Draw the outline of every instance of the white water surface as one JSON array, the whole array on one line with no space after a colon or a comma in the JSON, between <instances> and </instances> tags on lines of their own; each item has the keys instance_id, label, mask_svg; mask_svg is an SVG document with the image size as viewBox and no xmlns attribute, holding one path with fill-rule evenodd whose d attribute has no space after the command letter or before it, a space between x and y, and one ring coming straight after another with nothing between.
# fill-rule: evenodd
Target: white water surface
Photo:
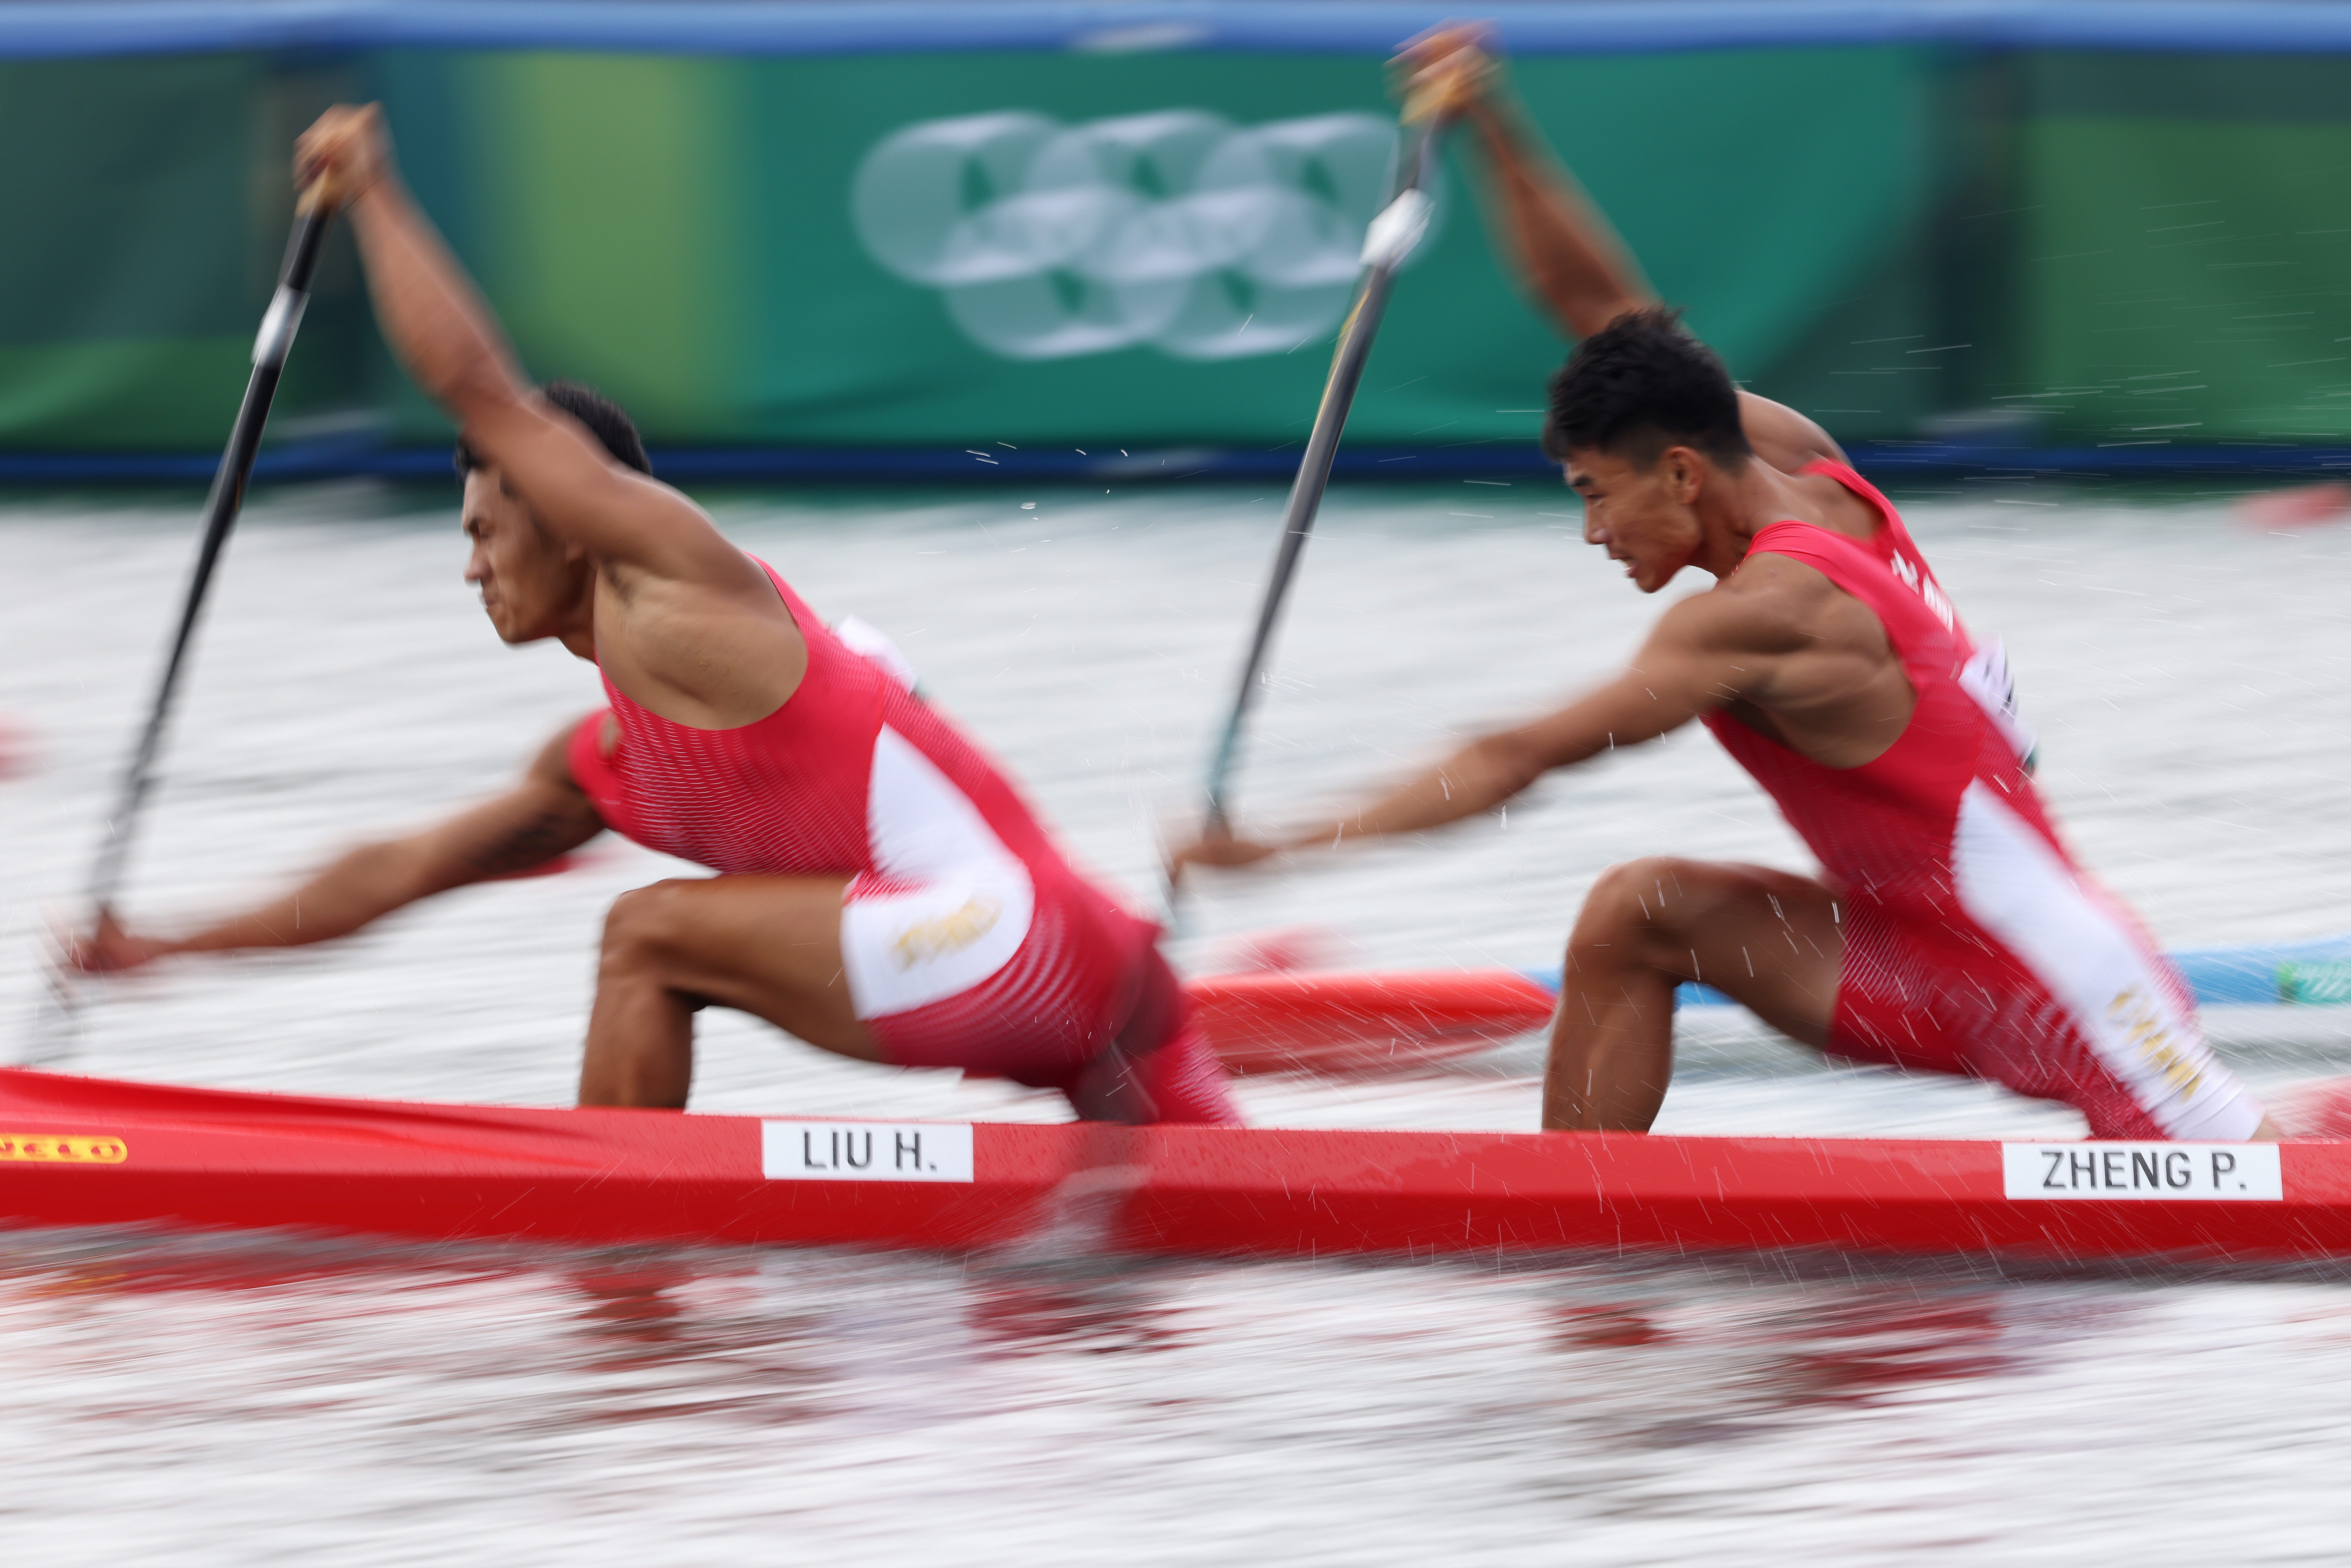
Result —
<instances>
[{"instance_id":1,"label":"white water surface","mask_svg":"<svg viewBox=\"0 0 2351 1568\"><path fill-rule=\"evenodd\" d=\"M1775 1563L2333 1562L2351 1520L2337 1477L2351 1385L2351 1291L2336 1274L2017 1277L1960 1266L1867 1269L1797 1260L1386 1266L1149 1263L1025 1270L985 1260L685 1251L611 1255L23 1233L0 1243L0 1527L27 1556L99 1543L122 1562L732 1563L906 1552L946 1563ZM1906 515L1976 632L2005 636L2043 747L2043 784L2084 857L2174 946L2351 929L2351 805L2339 783L2351 706L2351 530L2249 531L2210 497L2115 499L1993 482L1910 497ZM729 534L778 566L827 616L855 613L897 638L935 696L1003 758L1082 860L1148 903L1162 825L1188 810L1272 549L1278 491L709 496ZM493 788L598 694L592 672L553 648L502 649L462 585L453 507L441 496L344 485L263 493L233 544L131 871L130 912L167 925L225 906L371 832L419 821ZM1312 540L1240 785L1245 818L1281 822L1612 672L1657 611L1577 540L1573 503L1553 486L1339 490ZM619 891L686 868L611 844L568 874L455 894L332 948L163 967L88 998L73 1068L110 1076L325 1092L560 1104L569 1094L602 910ZM1551 964L1596 873L1648 852L1807 863L1766 800L1696 731L1547 782L1499 819L1197 889L1172 951L1204 968L1241 933L1313 925L1348 967ZM43 912L69 907L151 684L194 542L193 498L68 496L0 507L0 712L20 765L0 788L0 1055L32 1022ZM2066 1137L2079 1116L1978 1084L1820 1068L1725 1013L1687 1016L1690 1039L1660 1130ZM747 1020L706 1013L696 1107L790 1113L1058 1117L1049 1096L829 1060ZM1453 1069L1376 1082L1252 1082L1251 1116L1287 1124L1531 1127L1538 1054L1524 1043ZM2226 1055L2259 1085L2351 1069L2351 1019L2325 1009L2239 1009L2211 1021Z\"/></svg>"}]
</instances>

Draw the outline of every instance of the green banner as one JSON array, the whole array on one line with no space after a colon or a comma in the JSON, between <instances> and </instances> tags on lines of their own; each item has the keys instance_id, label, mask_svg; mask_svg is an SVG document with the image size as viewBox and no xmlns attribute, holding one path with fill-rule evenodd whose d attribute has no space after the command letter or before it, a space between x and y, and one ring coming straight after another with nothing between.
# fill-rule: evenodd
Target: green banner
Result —
<instances>
[{"instance_id":1,"label":"green banner","mask_svg":"<svg viewBox=\"0 0 2351 1568\"><path fill-rule=\"evenodd\" d=\"M0 252L0 444L21 450L205 448L228 426L285 227L289 141L308 115L339 96L381 95L411 182L488 293L534 374L589 380L631 406L656 443L813 446L1280 447L1302 438L1352 281L1362 229L1384 193L1394 119L1378 56L1009 53L744 59L552 52L391 50L324 67L243 56L0 65L0 124L48 153L0 172L15 236ZM1934 189L1934 63L1920 50L1857 47L1521 60L1512 70L1534 116L1626 235L1656 282L1746 379L1803 378L1825 330L1909 328L1924 297L1901 284ZM1378 444L1526 444L1563 344L1497 263L1468 187L1476 165L1454 150L1431 236L1399 284L1349 436ZM373 344L344 239L298 347L278 434L371 428L395 443L438 439L444 428ZM1848 431L1907 430L1917 410L1883 399L1868 411L1826 416Z\"/></svg>"},{"instance_id":2,"label":"green banner","mask_svg":"<svg viewBox=\"0 0 2351 1568\"><path fill-rule=\"evenodd\" d=\"M1176 54L1122 58L1012 55L729 61L568 55L405 56L386 61L383 89L404 144L429 123L430 162L408 153L420 189L457 235L536 372L592 379L632 404L657 440L821 444L1274 445L1302 435L1353 279L1362 228L1384 195L1393 119L1377 58ZM1915 226L1927 179L1921 65L1899 51L1778 52L1767 74L1743 55L1523 62L1516 74L1532 109L1677 302L1743 373L1762 375ZM1435 230L1398 288L1350 435L1360 442L1525 440L1562 344L1499 267L1452 158ZM1771 138L1741 138L1739 124L1769 117ZM1791 161L1817 176L1793 183L1770 174Z\"/></svg>"},{"instance_id":3,"label":"green banner","mask_svg":"<svg viewBox=\"0 0 2351 1568\"><path fill-rule=\"evenodd\" d=\"M2022 364L2004 402L2034 411L2043 436L2113 447L2231 440L2296 446L2351 438L2351 59L2186 60L2070 56L2040 61L2032 79L2037 113L2026 122L2017 262Z\"/></svg>"},{"instance_id":4,"label":"green banner","mask_svg":"<svg viewBox=\"0 0 2351 1568\"><path fill-rule=\"evenodd\" d=\"M601 385L666 446L1280 451L1302 439L1393 145L1379 54L1006 52L763 57L406 48L319 57L247 54L0 62L0 132L17 154L0 165L0 449L18 454L206 452L229 426L288 223L291 140L328 102L381 96L413 185L485 286L532 371ZM1969 55L1923 47L1854 47L1520 58L1510 71L1533 117L1629 240L1653 280L1750 385L1812 413L1846 440L1945 438L2095 449L2307 445L2351 439L2351 58L2062 52ZM1457 144L1445 162L1436 227L1399 284L1348 438L1407 455L1487 445L1523 455L1562 343L1498 261L1471 193L1479 162ZM414 445L448 434L377 341L348 235L335 237L272 434Z\"/></svg>"}]
</instances>

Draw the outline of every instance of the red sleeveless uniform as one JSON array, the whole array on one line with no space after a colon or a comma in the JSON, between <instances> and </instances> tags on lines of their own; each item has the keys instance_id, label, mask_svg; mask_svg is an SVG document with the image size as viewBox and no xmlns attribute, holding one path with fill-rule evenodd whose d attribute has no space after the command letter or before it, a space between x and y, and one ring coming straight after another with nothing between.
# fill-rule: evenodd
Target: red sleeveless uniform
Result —
<instances>
[{"instance_id":1,"label":"red sleeveless uniform","mask_svg":"<svg viewBox=\"0 0 2351 1568\"><path fill-rule=\"evenodd\" d=\"M610 710L588 716L570 739L569 768L607 826L643 845L732 874L846 876L841 936L845 977L856 1013L895 1064L951 1067L1063 1090L1081 1114L1142 1113L1162 1121L1238 1123L1217 1065L1155 946L1156 928L1129 914L1073 870L997 766L883 662L849 648L771 569L761 563L807 643L808 669L794 694L765 718L728 730L696 729L650 713L605 677Z\"/></svg>"},{"instance_id":2,"label":"red sleeveless uniform","mask_svg":"<svg viewBox=\"0 0 2351 1568\"><path fill-rule=\"evenodd\" d=\"M2127 911L2070 858L2034 789L1999 650L1977 651L1887 500L1847 468L1813 464L1877 508L1885 525L1868 544L1803 522L1780 521L1757 533L1748 555L1781 555L1816 570L1877 615L1917 697L1905 733L1876 760L1841 769L1813 761L1723 712L1704 720L1723 745L1773 798L1839 892L1844 947L1830 1050L1847 1059L1992 1079L2027 1095L2069 1102L2085 1113L2093 1137L2244 1140L2262 1122L2262 1106L2210 1054L2197 1022L2192 994Z\"/></svg>"}]
</instances>

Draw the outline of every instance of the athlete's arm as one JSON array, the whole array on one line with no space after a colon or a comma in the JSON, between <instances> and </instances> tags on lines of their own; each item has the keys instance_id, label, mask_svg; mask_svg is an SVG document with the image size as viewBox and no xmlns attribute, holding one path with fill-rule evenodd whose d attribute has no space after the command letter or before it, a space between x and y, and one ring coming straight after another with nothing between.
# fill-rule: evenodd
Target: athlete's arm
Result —
<instances>
[{"instance_id":1,"label":"athlete's arm","mask_svg":"<svg viewBox=\"0 0 2351 1568\"><path fill-rule=\"evenodd\" d=\"M416 383L456 419L468 446L528 505L538 524L561 541L582 545L601 560L642 566L657 577L768 592L764 578L684 496L613 461L586 431L536 393L486 303L400 180L378 105L330 109L299 139L295 158L298 184L318 183L328 204L345 209L354 225L378 321L386 340Z\"/></svg>"},{"instance_id":2,"label":"athlete's arm","mask_svg":"<svg viewBox=\"0 0 2351 1568\"><path fill-rule=\"evenodd\" d=\"M1471 128L1482 154L1481 202L1507 255L1531 292L1571 339L1587 338L1626 312L1661 303L1629 249L1549 146L1506 84L1489 29L1481 24L1446 24L1406 43L1397 58L1405 89ZM1740 391L1742 423L1752 450L1773 467L1792 473L1818 459L1844 463L1846 456L1824 429L1791 407Z\"/></svg>"},{"instance_id":3,"label":"athlete's arm","mask_svg":"<svg viewBox=\"0 0 2351 1568\"><path fill-rule=\"evenodd\" d=\"M76 967L93 972L130 969L167 955L302 946L344 936L407 904L465 885L530 870L586 842L603 828L590 800L570 778L566 755L573 727L568 727L546 746L512 789L413 834L357 847L292 891L256 908L224 918L182 937L167 938L131 933L109 923L72 945L68 958Z\"/></svg>"},{"instance_id":4,"label":"athlete's arm","mask_svg":"<svg viewBox=\"0 0 2351 1568\"><path fill-rule=\"evenodd\" d=\"M599 571L595 656L620 686L663 716L704 727L726 727L763 716L789 696L804 669L805 645L768 579L684 496L614 461L587 431L530 388L492 313L397 177L379 110L374 106L330 109L299 141L296 177L351 214L382 334L416 381L457 419L469 449L548 537L592 559Z\"/></svg>"},{"instance_id":5,"label":"athlete's arm","mask_svg":"<svg viewBox=\"0 0 2351 1568\"><path fill-rule=\"evenodd\" d=\"M1607 685L1531 723L1482 736L1428 769L1353 810L1280 840L1263 841L1214 836L1185 848L1170 859L1174 873L1191 864L1242 866L1286 851L1337 846L1357 839L1422 831L1496 810L1553 769L1582 762L1602 752L1658 737L1737 698L1762 694L1782 677L1786 661L1804 649L1808 641L1792 624L1789 606L1777 596L1715 592L1683 600L1667 611L1629 668Z\"/></svg>"},{"instance_id":6,"label":"athlete's arm","mask_svg":"<svg viewBox=\"0 0 2351 1568\"><path fill-rule=\"evenodd\" d=\"M1404 96L1470 128L1481 152L1483 208L1522 279L1571 338L1589 337L1625 312L1659 303L1628 248L1550 150L1507 88L1489 26L1448 22L1405 43L1395 61Z\"/></svg>"}]
</instances>

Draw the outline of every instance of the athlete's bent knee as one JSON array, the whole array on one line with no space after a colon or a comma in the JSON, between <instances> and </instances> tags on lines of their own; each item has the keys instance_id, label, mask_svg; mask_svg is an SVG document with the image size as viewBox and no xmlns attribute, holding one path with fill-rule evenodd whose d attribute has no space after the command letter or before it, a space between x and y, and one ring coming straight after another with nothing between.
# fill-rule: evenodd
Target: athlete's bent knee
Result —
<instances>
[{"instance_id":1,"label":"athlete's bent knee","mask_svg":"<svg viewBox=\"0 0 2351 1568\"><path fill-rule=\"evenodd\" d=\"M1646 950L1664 913L1657 891L1672 863L1663 857L1648 857L1609 866L1595 880L1581 909L1568 944L1565 964L1570 973L1585 973L1646 962Z\"/></svg>"},{"instance_id":2,"label":"athlete's bent knee","mask_svg":"<svg viewBox=\"0 0 2351 1568\"><path fill-rule=\"evenodd\" d=\"M689 882L682 879L669 879L622 894L609 909L601 946L603 967L636 969L659 963L671 949Z\"/></svg>"},{"instance_id":3,"label":"athlete's bent knee","mask_svg":"<svg viewBox=\"0 0 2351 1568\"><path fill-rule=\"evenodd\" d=\"M1680 890L1680 880L1693 863L1671 857L1651 856L1611 865L1593 882L1578 920L1579 935L1586 927L1626 931L1662 928L1669 924L1672 901Z\"/></svg>"}]
</instances>

